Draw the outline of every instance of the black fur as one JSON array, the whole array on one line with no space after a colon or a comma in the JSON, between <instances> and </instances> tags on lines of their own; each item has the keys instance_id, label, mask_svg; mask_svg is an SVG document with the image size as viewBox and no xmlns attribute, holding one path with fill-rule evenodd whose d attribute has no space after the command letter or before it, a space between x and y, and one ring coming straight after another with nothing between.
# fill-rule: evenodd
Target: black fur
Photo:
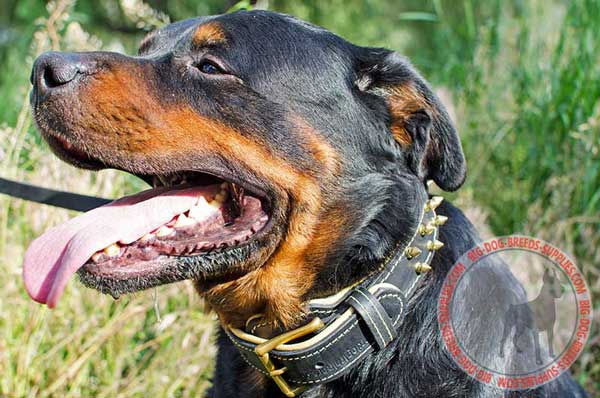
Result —
<instances>
[{"instance_id":1,"label":"black fur","mask_svg":"<svg viewBox=\"0 0 600 398\"><path fill-rule=\"evenodd\" d=\"M304 135L290 122L299 116L317 131L319 138L335 149L341 163L335 179L322 178L323 209L336 209L346 217L344 230L324 248L326 259L305 299L333 293L373 271L399 242L407 242L416 228L425 198L422 187L429 178L446 191L458 190L465 178L466 168L460 140L441 102L406 59L389 50L356 46L323 29L285 15L263 11L252 11L182 21L161 29L145 41L137 58L105 53L77 56L79 61L91 56L97 68L111 69L117 63L133 64L165 104L187 104L198 114L236 128L268 149L272 155L286 160L309 176L320 177L320 166L313 157ZM535 390L508 394L474 381L456 366L441 342L437 321L437 302L444 277L456 260L479 240L477 233L461 211L446 203L438 211L451 219L440 231L440 238L446 245L436 255L423 287L410 299L405 320L400 327L397 340L383 350L369 357L342 379L308 390L302 397L337 398L462 397L479 398L516 397L581 397L585 395L568 374ZM237 268L257 247L245 246L225 259L218 253L173 262L166 272L133 282L113 283L83 274L84 282L108 292L125 292L183 279L232 278L249 270ZM261 181L251 172L214 153L181 163L181 159L147 159L135 164L129 157L97 148L89 148L89 154L106 165L138 173L156 173L197 166L222 177L233 170L240 179L265 189L275 209L282 199L274 190L272 181ZM219 348L213 386L208 395L213 398L254 398L283 396L270 380L257 378L222 332L216 341ZM227 37L227 44L203 49L227 64L227 77L207 78L192 67L203 57L189 42L195 27L217 21ZM85 143L87 132L77 132L73 101L58 97L39 106L43 98L33 99L37 123L41 129L66 132ZM412 141L408 146L395 142L390 130L394 121L390 114L393 88L409 83L416 90L418 106L400 122ZM517 281L493 263L488 266L491 281L515 288ZM468 303L461 303L460 321L468 325L473 315ZM274 235L285 234L284 209L273 215L278 223ZM487 293L483 285L472 284L471 288L482 295ZM253 243L261 247L274 242L274 238ZM48 60L36 62L39 76ZM506 360L511 360L511 351L507 347Z\"/></svg>"},{"instance_id":2,"label":"black fur","mask_svg":"<svg viewBox=\"0 0 600 398\"><path fill-rule=\"evenodd\" d=\"M426 283L410 300L406 316L398 332L399 337L385 349L371 356L346 376L328 384L310 389L301 397L306 398L370 398L374 397L391 398L505 398L578 398L588 396L567 372L555 380L536 389L508 392L475 381L459 368L446 350L438 330L437 311L437 299L446 274L460 256L471 248L479 241L476 230L459 209L445 202L438 210L438 214L449 216L449 222L441 228L439 239L446 243L434 258L432 265L434 272L428 276ZM218 339L219 351L213 389L208 395L213 398L239 397L243 398L266 397L284 397L271 383L265 387L241 385L237 382L248 370L236 349L222 331ZM501 264L494 264L491 258L486 265L493 279L489 283L493 285L503 281L507 286L519 284L512 276L503 272ZM472 310L471 303L462 303L463 323L473 322L480 312ZM489 294L489 287L470 286L465 288L479 289L482 297ZM499 342L502 330L491 331L491 340ZM493 351L497 350L497 344L488 348Z\"/></svg>"},{"instance_id":3,"label":"black fur","mask_svg":"<svg viewBox=\"0 0 600 398\"><path fill-rule=\"evenodd\" d=\"M443 189L455 190L464 182L466 166L458 137L443 107L424 81L405 59L387 50L357 48L320 29L272 13L252 12L268 27L287 32L283 39L291 51L307 55L294 47L310 45L313 55L303 59L303 63L318 70L318 74L286 75L293 85L297 79L302 81L302 102L277 85L267 88L269 98L285 96L283 102L293 101L299 111L338 143L338 147L354 160L348 165L346 180L339 182L345 189L340 197L347 211L356 214L356 226L330 256L314 287L312 292L333 292L371 271L379 264L397 241L406 241L416 227L419 205L422 201L413 187L431 178ZM566 373L555 381L531 391L504 392L475 381L464 373L449 356L439 335L437 319L437 298L446 273L458 258L478 241L477 233L461 211L446 203L438 212L451 218L440 231L445 246L436 256L432 264L434 271L427 281L426 286L411 298L407 316L399 330L399 338L384 350L370 357L342 379L311 389L301 396L308 398L361 397L490 397L583 397L585 393ZM238 382L247 378L248 368L225 334L220 331L218 339L219 353L213 388L208 394L213 398L238 397L273 397L282 396L273 383L248 385ZM376 88L407 82L414 82L428 104L437 110L435 117L424 111L417 112L407 126L415 144L404 152L390 136L386 99ZM322 41L312 38L302 40L307 32L297 33L298 25L322 36ZM337 85L345 81L353 86L341 97ZM515 280L499 273L494 275L508 284L518 284ZM360 153L350 153L346 143L352 144ZM468 322L469 312L464 310L464 321ZM332 56L338 63L326 62ZM244 18L244 13L230 18ZM323 51L330 51L326 56L320 57Z\"/></svg>"}]
</instances>

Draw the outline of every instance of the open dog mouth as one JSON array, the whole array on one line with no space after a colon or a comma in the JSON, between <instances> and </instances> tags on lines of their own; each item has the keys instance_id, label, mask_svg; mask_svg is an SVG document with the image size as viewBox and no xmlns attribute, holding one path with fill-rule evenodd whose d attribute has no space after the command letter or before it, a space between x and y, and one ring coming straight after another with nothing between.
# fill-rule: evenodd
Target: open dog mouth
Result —
<instances>
[{"instance_id":1,"label":"open dog mouth","mask_svg":"<svg viewBox=\"0 0 600 398\"><path fill-rule=\"evenodd\" d=\"M189 278L189 272L182 270L182 261L209 256L212 263L219 262L244 261L251 250L239 251L265 234L270 218L270 204L266 196L252 192L247 187L201 172L188 171L161 175L145 175L139 176L155 188L125 197L83 214L51 229L32 242L25 255L23 272L26 288L32 298L51 307L55 306L71 276L77 271L85 284L115 296L161 284ZM61 145L64 158L69 153L75 162L83 152Z\"/></svg>"},{"instance_id":2,"label":"open dog mouth","mask_svg":"<svg viewBox=\"0 0 600 398\"><path fill-rule=\"evenodd\" d=\"M223 181L219 183L217 178L198 173L182 173L169 176L153 176L155 189L146 193L158 195L136 204L144 213L140 217L147 216L146 210L152 211L153 202L181 193L190 196L192 206L184 211L174 210L172 218L158 227L153 226L145 228L141 227L136 230L135 237L143 234L134 241L120 240L94 253L85 264L86 271L98 274L119 273L130 273L138 271L147 263L164 256L192 256L236 247L249 240L264 227L269 218L260 199L246 193L239 185ZM215 183L207 184L207 180Z\"/></svg>"}]
</instances>

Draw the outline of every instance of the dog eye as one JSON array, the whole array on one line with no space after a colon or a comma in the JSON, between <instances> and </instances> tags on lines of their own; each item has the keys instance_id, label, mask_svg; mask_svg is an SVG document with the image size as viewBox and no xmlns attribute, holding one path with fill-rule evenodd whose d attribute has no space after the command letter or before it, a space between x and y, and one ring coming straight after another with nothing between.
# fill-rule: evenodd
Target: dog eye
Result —
<instances>
[{"instance_id":1,"label":"dog eye","mask_svg":"<svg viewBox=\"0 0 600 398\"><path fill-rule=\"evenodd\" d=\"M208 74L220 74L224 72L218 67L218 66L211 62L207 61L204 61L199 64L195 66L203 73Z\"/></svg>"}]
</instances>

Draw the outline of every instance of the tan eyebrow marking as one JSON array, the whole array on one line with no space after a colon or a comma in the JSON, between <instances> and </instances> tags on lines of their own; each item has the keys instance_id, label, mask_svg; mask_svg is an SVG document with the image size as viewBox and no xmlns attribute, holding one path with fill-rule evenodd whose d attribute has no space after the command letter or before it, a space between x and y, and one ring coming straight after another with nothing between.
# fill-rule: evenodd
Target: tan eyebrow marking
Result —
<instances>
[{"instance_id":1,"label":"tan eyebrow marking","mask_svg":"<svg viewBox=\"0 0 600 398\"><path fill-rule=\"evenodd\" d=\"M209 45L222 44L226 42L226 36L220 25L216 22L212 21L204 24L198 27L194 33L192 39L192 45L195 47L199 47Z\"/></svg>"}]
</instances>

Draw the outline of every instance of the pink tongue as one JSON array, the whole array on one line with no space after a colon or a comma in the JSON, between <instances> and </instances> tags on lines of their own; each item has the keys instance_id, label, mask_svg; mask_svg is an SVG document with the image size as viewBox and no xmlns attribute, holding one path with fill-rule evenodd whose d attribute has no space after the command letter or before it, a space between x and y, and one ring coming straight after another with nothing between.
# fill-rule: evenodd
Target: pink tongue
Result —
<instances>
[{"instance_id":1,"label":"pink tongue","mask_svg":"<svg viewBox=\"0 0 600 398\"><path fill-rule=\"evenodd\" d=\"M24 255L23 276L26 289L33 300L53 308L62 294L69 278L96 252L118 241L130 243L165 224L178 215L188 210L196 204L200 196L206 196L215 190L211 187L196 187L178 190L170 190L163 188L145 191L135 195L125 197L88 212L51 229L33 241Z\"/></svg>"}]
</instances>

